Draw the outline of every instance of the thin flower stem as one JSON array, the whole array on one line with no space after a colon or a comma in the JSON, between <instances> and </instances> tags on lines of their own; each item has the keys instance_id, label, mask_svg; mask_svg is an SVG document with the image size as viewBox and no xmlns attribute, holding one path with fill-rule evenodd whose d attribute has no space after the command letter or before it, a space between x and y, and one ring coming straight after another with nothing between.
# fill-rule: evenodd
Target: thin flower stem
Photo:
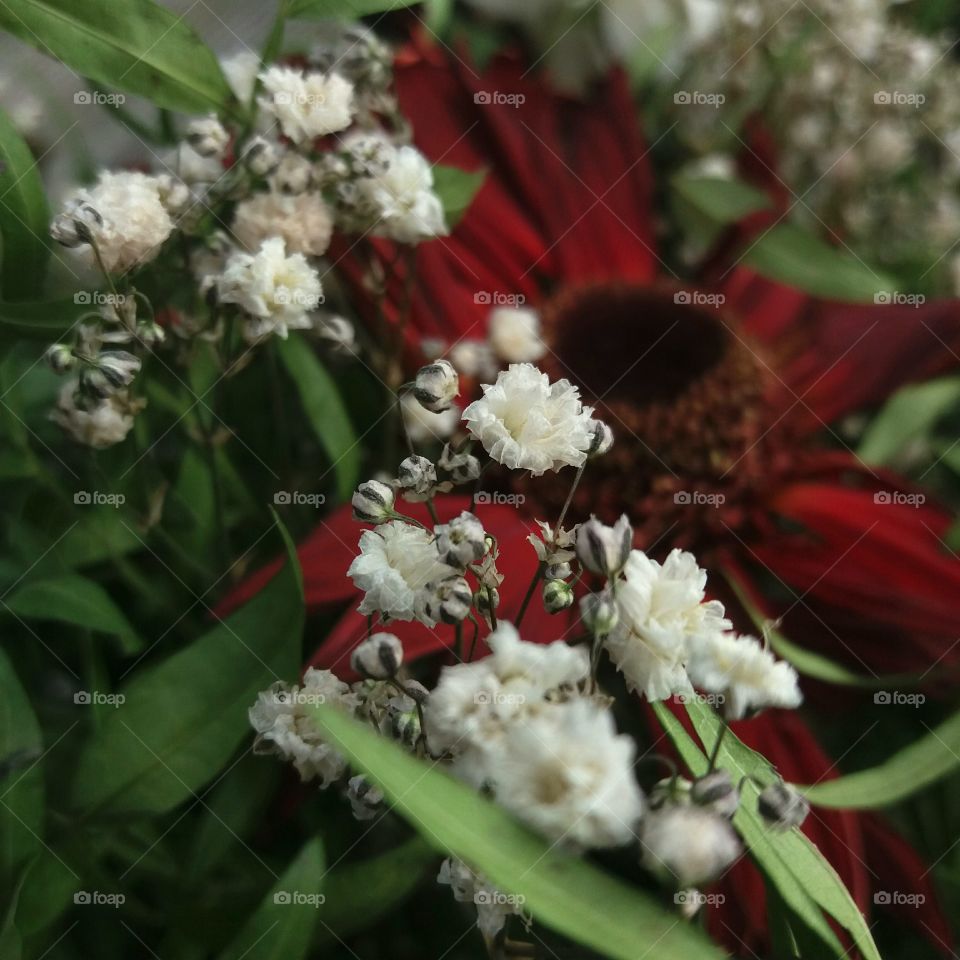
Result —
<instances>
[{"instance_id":1,"label":"thin flower stem","mask_svg":"<svg viewBox=\"0 0 960 960\"><path fill-rule=\"evenodd\" d=\"M558 519L555 531L555 539L561 529L576 490L582 477L586 464L586 459L578 469Z\"/></svg>"},{"instance_id":2,"label":"thin flower stem","mask_svg":"<svg viewBox=\"0 0 960 960\"><path fill-rule=\"evenodd\" d=\"M485 589L488 602L488 611L492 630L496 630L498 626L498 621L494 601L492 588L486 585Z\"/></svg>"},{"instance_id":3,"label":"thin flower stem","mask_svg":"<svg viewBox=\"0 0 960 960\"><path fill-rule=\"evenodd\" d=\"M471 611L470 618L474 625L474 629L467 660L467 662L472 662L475 651L480 627L479 621Z\"/></svg>"},{"instance_id":4,"label":"thin flower stem","mask_svg":"<svg viewBox=\"0 0 960 960\"><path fill-rule=\"evenodd\" d=\"M721 718L722 725L710 757L707 773L711 773L715 768L719 753L724 737L729 727L729 725Z\"/></svg>"},{"instance_id":5,"label":"thin flower stem","mask_svg":"<svg viewBox=\"0 0 960 960\"><path fill-rule=\"evenodd\" d=\"M464 646L463 627L462 622L457 622L455 629L455 638L456 654L458 659L461 663L465 662L464 655L465 651Z\"/></svg>"},{"instance_id":6,"label":"thin flower stem","mask_svg":"<svg viewBox=\"0 0 960 960\"><path fill-rule=\"evenodd\" d=\"M534 592L543 575L546 565L543 561L538 564L537 570L526 593L515 621L515 626L519 628Z\"/></svg>"}]
</instances>

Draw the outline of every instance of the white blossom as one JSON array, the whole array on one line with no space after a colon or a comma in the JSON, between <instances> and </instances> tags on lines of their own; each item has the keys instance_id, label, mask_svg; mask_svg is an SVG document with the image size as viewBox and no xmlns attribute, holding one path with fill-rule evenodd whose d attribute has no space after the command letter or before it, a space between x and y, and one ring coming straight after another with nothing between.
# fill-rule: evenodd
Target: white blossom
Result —
<instances>
[{"instance_id":1,"label":"white blossom","mask_svg":"<svg viewBox=\"0 0 960 960\"><path fill-rule=\"evenodd\" d=\"M304 73L299 70L281 66L272 66L259 75L266 95L260 98L260 106L277 119L284 134L296 144L345 129L351 123L354 112L353 84L337 74Z\"/></svg>"},{"instance_id":2,"label":"white blossom","mask_svg":"<svg viewBox=\"0 0 960 960\"><path fill-rule=\"evenodd\" d=\"M437 882L451 887L455 900L464 903L473 903L477 910L477 925L486 939L491 941L503 928L509 915L522 915L522 898L504 894L491 885L483 876L474 872L463 862L449 857L441 865Z\"/></svg>"},{"instance_id":3,"label":"white blossom","mask_svg":"<svg viewBox=\"0 0 960 960\"><path fill-rule=\"evenodd\" d=\"M459 515L448 522L435 528L438 552L443 561L451 566L463 569L469 564L479 561L487 550L484 528L481 521L473 514L468 511L462 511Z\"/></svg>"},{"instance_id":4,"label":"white blossom","mask_svg":"<svg viewBox=\"0 0 960 960\"><path fill-rule=\"evenodd\" d=\"M142 401L132 401L124 391L86 405L77 405L78 380L72 379L63 384L59 394L57 405L50 416L75 442L97 449L103 449L122 442L133 427L135 415L142 406Z\"/></svg>"},{"instance_id":5,"label":"white blossom","mask_svg":"<svg viewBox=\"0 0 960 960\"><path fill-rule=\"evenodd\" d=\"M539 317L535 310L525 307L497 307L490 312L488 323L488 334L490 343L497 356L506 363L536 362L542 358L546 352L546 346L541 337Z\"/></svg>"},{"instance_id":6,"label":"white blossom","mask_svg":"<svg viewBox=\"0 0 960 960\"><path fill-rule=\"evenodd\" d=\"M273 237L282 237L288 251L317 257L326 252L332 236L333 221L330 209L319 193L309 192L294 196L273 191L256 193L239 203L235 210L231 229L238 242L249 251L255 252L264 241Z\"/></svg>"},{"instance_id":7,"label":"white blossom","mask_svg":"<svg viewBox=\"0 0 960 960\"><path fill-rule=\"evenodd\" d=\"M351 666L356 672L369 679L380 680L388 679L396 674L403 660L403 649L400 640L393 634L385 632L377 632L368 637L355 648L351 655Z\"/></svg>"},{"instance_id":8,"label":"white blossom","mask_svg":"<svg viewBox=\"0 0 960 960\"><path fill-rule=\"evenodd\" d=\"M395 520L380 524L375 530L364 531L359 540L360 555L355 558L348 569L348 574L359 589L364 591L365 595L358 609L361 614L380 613L396 620L412 620L415 615L414 607L417 592L431 581L436 581L455 572L440 561L432 535L427 531L403 521Z\"/></svg>"},{"instance_id":9,"label":"white blossom","mask_svg":"<svg viewBox=\"0 0 960 960\"><path fill-rule=\"evenodd\" d=\"M462 414L467 427L493 459L512 469L528 470L535 476L570 465L579 467L585 460L591 441L589 426L592 409L583 406L577 388L564 379L551 384L548 377L530 364L513 364L499 375L495 384L483 386L483 396L469 405Z\"/></svg>"},{"instance_id":10,"label":"white blossom","mask_svg":"<svg viewBox=\"0 0 960 960\"><path fill-rule=\"evenodd\" d=\"M412 443L436 442L448 439L456 430L461 418L461 410L456 404L441 413L433 413L427 409L408 391L401 396L400 403L405 429Z\"/></svg>"},{"instance_id":11,"label":"white blossom","mask_svg":"<svg viewBox=\"0 0 960 960\"><path fill-rule=\"evenodd\" d=\"M640 839L643 852L643 861L647 867L664 878L672 880L681 888L710 884L739 857L742 849L736 834L726 819L697 806L678 804L671 804L647 814L642 821Z\"/></svg>"}]
</instances>

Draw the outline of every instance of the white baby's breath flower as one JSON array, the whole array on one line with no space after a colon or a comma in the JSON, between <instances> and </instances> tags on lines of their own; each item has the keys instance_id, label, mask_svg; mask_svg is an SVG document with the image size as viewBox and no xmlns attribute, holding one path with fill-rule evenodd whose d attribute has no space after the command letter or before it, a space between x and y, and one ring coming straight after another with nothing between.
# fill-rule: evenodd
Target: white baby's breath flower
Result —
<instances>
[{"instance_id":1,"label":"white baby's breath flower","mask_svg":"<svg viewBox=\"0 0 960 960\"><path fill-rule=\"evenodd\" d=\"M287 255L283 238L275 237L263 242L255 254L235 252L229 258L222 274L217 280L221 301L238 305L253 318L247 329L248 338L255 339L274 333L286 339L289 329L304 329L311 326L307 314L316 308L322 295L320 279L301 253Z\"/></svg>"},{"instance_id":2,"label":"white baby's breath flower","mask_svg":"<svg viewBox=\"0 0 960 960\"><path fill-rule=\"evenodd\" d=\"M460 421L461 409L455 405L440 413L435 413L428 410L416 399L412 393L408 392L401 396L400 403L405 429L412 443L436 442L446 440L455 432Z\"/></svg>"},{"instance_id":3,"label":"white baby's breath flower","mask_svg":"<svg viewBox=\"0 0 960 960\"><path fill-rule=\"evenodd\" d=\"M475 515L467 511L463 511L447 523L436 527L435 531L438 553L447 564L464 570L468 564L478 562L487 550L485 532L481 522Z\"/></svg>"},{"instance_id":4,"label":"white baby's breath flower","mask_svg":"<svg viewBox=\"0 0 960 960\"><path fill-rule=\"evenodd\" d=\"M245 105L251 102L257 77L261 64L260 54L248 49L244 49L221 59L220 63L221 69L231 90L240 102Z\"/></svg>"},{"instance_id":5,"label":"white baby's breath flower","mask_svg":"<svg viewBox=\"0 0 960 960\"><path fill-rule=\"evenodd\" d=\"M359 543L360 555L355 558L348 569L348 574L358 588L364 591L365 595L358 609L361 614L380 613L396 620L414 620L416 594L429 582L438 581L457 572L440 561L432 534L408 523L396 520L380 524L375 530L366 531L361 535Z\"/></svg>"},{"instance_id":6,"label":"white baby's breath flower","mask_svg":"<svg viewBox=\"0 0 960 960\"><path fill-rule=\"evenodd\" d=\"M635 744L630 737L617 734L611 713L590 700L581 699L549 706L514 726L495 751L489 751L487 773L498 803L513 812L533 829L551 839L582 848L600 848L626 844L634 838L634 825L644 812L643 796L633 775Z\"/></svg>"},{"instance_id":7,"label":"white baby's breath flower","mask_svg":"<svg viewBox=\"0 0 960 960\"><path fill-rule=\"evenodd\" d=\"M629 686L651 700L663 700L676 693L691 693L692 689L685 667L691 638L716 634L731 629L720 601L704 602L706 575L690 553L673 550L662 565L638 550L633 550L627 560L622 581L617 583L616 596L620 615L618 623L604 641L612 660L623 674Z\"/></svg>"},{"instance_id":8,"label":"white baby's breath flower","mask_svg":"<svg viewBox=\"0 0 960 960\"><path fill-rule=\"evenodd\" d=\"M204 157L222 157L230 143L230 135L214 114L191 121L187 129L186 140L197 153Z\"/></svg>"},{"instance_id":9,"label":"white baby's breath flower","mask_svg":"<svg viewBox=\"0 0 960 960\"><path fill-rule=\"evenodd\" d=\"M342 776L347 766L346 759L322 739L312 713L317 704L331 704L348 712L355 712L359 702L348 686L329 671L307 668L302 686L275 683L268 690L260 692L256 702L249 710L249 720L257 734L254 744L255 752L276 754L292 762L304 782L318 777L323 788Z\"/></svg>"},{"instance_id":10,"label":"white baby's breath flower","mask_svg":"<svg viewBox=\"0 0 960 960\"><path fill-rule=\"evenodd\" d=\"M505 925L508 916L521 914L521 898L504 894L491 885L483 876L473 872L464 862L451 858L442 861L437 883L450 886L456 902L473 903L477 910L477 925L485 937L490 940L497 936Z\"/></svg>"},{"instance_id":11,"label":"white baby's breath flower","mask_svg":"<svg viewBox=\"0 0 960 960\"><path fill-rule=\"evenodd\" d=\"M80 205L81 209L90 209L96 212L96 218L85 218L85 223L95 243L106 270L111 273L123 273L152 259L173 230L174 224L161 198L161 187L156 177L129 171L113 172L103 171L93 187L78 191L68 205ZM96 261L90 245L84 244L75 248L88 264L95 265Z\"/></svg>"},{"instance_id":12,"label":"white baby's breath flower","mask_svg":"<svg viewBox=\"0 0 960 960\"><path fill-rule=\"evenodd\" d=\"M78 380L72 379L64 383L60 391L57 405L50 416L76 442L95 449L103 449L122 442L133 427L135 414L143 407L143 401L133 401L122 391L84 406L77 405Z\"/></svg>"},{"instance_id":13,"label":"white baby's breath flower","mask_svg":"<svg viewBox=\"0 0 960 960\"><path fill-rule=\"evenodd\" d=\"M287 67L273 66L259 75L266 95L260 98L260 106L279 120L282 132L296 144L342 130L350 125L354 112L354 96L353 85L338 74L307 73Z\"/></svg>"},{"instance_id":14,"label":"white baby's breath flower","mask_svg":"<svg viewBox=\"0 0 960 960\"><path fill-rule=\"evenodd\" d=\"M514 364L499 374L495 385L483 385L483 397L467 406L462 416L468 428L494 460L512 469L529 470L534 476L569 465L580 467L586 458L592 437L588 426L592 409L583 406L577 388L564 379L551 384L548 377L531 364Z\"/></svg>"},{"instance_id":15,"label":"white baby's breath flower","mask_svg":"<svg viewBox=\"0 0 960 960\"><path fill-rule=\"evenodd\" d=\"M701 886L711 883L739 857L742 849L736 834L726 819L697 806L676 804L652 811L642 821L640 837L645 865L665 879L672 880L681 888Z\"/></svg>"},{"instance_id":16,"label":"white baby's breath flower","mask_svg":"<svg viewBox=\"0 0 960 960\"><path fill-rule=\"evenodd\" d=\"M724 695L724 713L728 720L737 720L766 707L795 708L802 702L797 673L787 661L779 661L753 637L714 632L690 637L690 653L687 670L692 682L705 691Z\"/></svg>"},{"instance_id":17,"label":"white baby's breath flower","mask_svg":"<svg viewBox=\"0 0 960 960\"><path fill-rule=\"evenodd\" d=\"M320 257L327 249L332 236L333 222L329 208L319 193L309 192L294 196L273 191L255 193L237 205L231 229L238 242L249 251L256 251L263 241L277 236L284 239L287 251Z\"/></svg>"},{"instance_id":18,"label":"white baby's breath flower","mask_svg":"<svg viewBox=\"0 0 960 960\"><path fill-rule=\"evenodd\" d=\"M546 346L540 335L540 324L537 312L531 308L521 307L498 307L491 311L488 322L488 334L491 346L499 358L507 363L537 362L546 354Z\"/></svg>"}]
</instances>

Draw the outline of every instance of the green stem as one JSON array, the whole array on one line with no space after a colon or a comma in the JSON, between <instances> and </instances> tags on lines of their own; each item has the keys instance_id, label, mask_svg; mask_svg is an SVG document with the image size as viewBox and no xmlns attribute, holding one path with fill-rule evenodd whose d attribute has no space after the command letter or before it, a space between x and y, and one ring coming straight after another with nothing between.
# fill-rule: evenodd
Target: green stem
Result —
<instances>
[{"instance_id":1,"label":"green stem","mask_svg":"<svg viewBox=\"0 0 960 960\"><path fill-rule=\"evenodd\" d=\"M721 728L717 736L717 738L710 756L707 774L711 773L715 768L721 746L725 735L729 726L721 717Z\"/></svg>"},{"instance_id":2,"label":"green stem","mask_svg":"<svg viewBox=\"0 0 960 960\"><path fill-rule=\"evenodd\" d=\"M531 599L539 582L542 578L546 565L542 560L538 565L537 570L528 588L515 621L515 626L519 628Z\"/></svg>"}]
</instances>

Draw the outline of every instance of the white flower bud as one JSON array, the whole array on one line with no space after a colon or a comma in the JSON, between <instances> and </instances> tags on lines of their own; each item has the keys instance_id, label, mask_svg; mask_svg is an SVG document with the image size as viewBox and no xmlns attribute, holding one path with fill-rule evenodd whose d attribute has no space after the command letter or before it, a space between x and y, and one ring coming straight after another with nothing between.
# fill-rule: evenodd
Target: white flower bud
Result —
<instances>
[{"instance_id":1,"label":"white flower bud","mask_svg":"<svg viewBox=\"0 0 960 960\"><path fill-rule=\"evenodd\" d=\"M809 812L809 802L792 786L781 781L767 786L758 796L758 811L768 825L777 830L788 830L803 823Z\"/></svg>"},{"instance_id":2,"label":"white flower bud","mask_svg":"<svg viewBox=\"0 0 960 960\"><path fill-rule=\"evenodd\" d=\"M63 374L72 369L76 361L72 350L67 344L59 343L54 343L45 351L44 358L52 370L58 374Z\"/></svg>"},{"instance_id":3,"label":"white flower bud","mask_svg":"<svg viewBox=\"0 0 960 960\"><path fill-rule=\"evenodd\" d=\"M441 560L451 566L464 570L468 564L480 561L487 549L486 536L482 523L475 515L464 510L460 515L446 524L437 526L435 530L437 546Z\"/></svg>"},{"instance_id":4,"label":"white flower bud","mask_svg":"<svg viewBox=\"0 0 960 960\"><path fill-rule=\"evenodd\" d=\"M608 452L612 447L614 438L612 429L604 422L597 419L591 419L588 424L588 428L591 432L591 441L587 453L590 458L601 456Z\"/></svg>"},{"instance_id":5,"label":"white flower bud","mask_svg":"<svg viewBox=\"0 0 960 960\"><path fill-rule=\"evenodd\" d=\"M306 158L294 152L288 152L283 155L270 178L270 186L276 192L295 195L303 193L310 187L313 177L313 166Z\"/></svg>"},{"instance_id":6,"label":"white flower bud","mask_svg":"<svg viewBox=\"0 0 960 960\"><path fill-rule=\"evenodd\" d=\"M376 524L382 523L391 519L394 513L395 493L392 487L379 481L371 480L360 484L352 497L353 518L361 522Z\"/></svg>"},{"instance_id":7,"label":"white flower bud","mask_svg":"<svg viewBox=\"0 0 960 960\"><path fill-rule=\"evenodd\" d=\"M403 660L403 648L401 642L395 635L383 631L373 634L358 645L351 654L351 666L358 673L368 679L383 680L393 677L397 672Z\"/></svg>"},{"instance_id":8,"label":"white flower bud","mask_svg":"<svg viewBox=\"0 0 960 960\"><path fill-rule=\"evenodd\" d=\"M593 518L579 526L576 539L576 554L583 566L592 572L612 579L622 570L628 559L633 544L633 530L626 515L622 515L613 527L608 526Z\"/></svg>"},{"instance_id":9,"label":"white flower bud","mask_svg":"<svg viewBox=\"0 0 960 960\"><path fill-rule=\"evenodd\" d=\"M346 796L350 803L354 815L358 820L365 821L372 819L376 816L384 798L383 792L362 775L356 775L347 782Z\"/></svg>"},{"instance_id":10,"label":"white flower bud","mask_svg":"<svg viewBox=\"0 0 960 960\"><path fill-rule=\"evenodd\" d=\"M441 359L422 367L416 375L413 391L415 397L424 408L431 412L440 413L450 408L452 402L459 392L459 377L454 367L449 361Z\"/></svg>"},{"instance_id":11,"label":"white flower bud","mask_svg":"<svg viewBox=\"0 0 960 960\"><path fill-rule=\"evenodd\" d=\"M356 343L356 333L352 323L339 315L327 315L318 319L315 324L315 329L317 336L331 346L337 354L352 355L357 354Z\"/></svg>"},{"instance_id":12,"label":"white flower bud","mask_svg":"<svg viewBox=\"0 0 960 960\"><path fill-rule=\"evenodd\" d=\"M543 602L548 613L554 614L570 607L574 602L574 593L572 587L563 580L548 580L543 586Z\"/></svg>"},{"instance_id":13,"label":"white flower bud","mask_svg":"<svg viewBox=\"0 0 960 960\"><path fill-rule=\"evenodd\" d=\"M728 821L700 807L684 805L669 805L649 812L641 822L640 837L644 864L655 873L683 888L706 885L718 878L741 854L741 844Z\"/></svg>"},{"instance_id":14,"label":"white flower bud","mask_svg":"<svg viewBox=\"0 0 960 960\"><path fill-rule=\"evenodd\" d=\"M68 201L63 210L54 220L50 228L51 237L64 247L73 248L90 243L95 230L103 226L103 218L97 210L88 203L75 199Z\"/></svg>"},{"instance_id":15,"label":"white flower bud","mask_svg":"<svg viewBox=\"0 0 960 960\"><path fill-rule=\"evenodd\" d=\"M86 391L102 398L108 397L116 391L129 385L141 368L141 361L135 356L125 351L105 351L97 357L92 366L81 371L81 387Z\"/></svg>"},{"instance_id":16,"label":"white flower bud","mask_svg":"<svg viewBox=\"0 0 960 960\"><path fill-rule=\"evenodd\" d=\"M456 453L449 444L445 444L442 454L437 465L449 475L454 484L462 484L474 481L480 476L481 470L479 460L474 456L468 453Z\"/></svg>"},{"instance_id":17,"label":"white flower bud","mask_svg":"<svg viewBox=\"0 0 960 960\"><path fill-rule=\"evenodd\" d=\"M438 620L450 624L456 624L465 619L470 613L473 597L469 583L461 576L451 576L437 582L429 583L418 593L415 606L418 619L430 626L434 626Z\"/></svg>"},{"instance_id":18,"label":"white flower bud","mask_svg":"<svg viewBox=\"0 0 960 960\"><path fill-rule=\"evenodd\" d=\"M731 819L738 809L740 797L739 792L727 770L714 770L694 782L691 788L690 795L693 802L708 809L714 813L727 819Z\"/></svg>"},{"instance_id":19,"label":"white flower bud","mask_svg":"<svg viewBox=\"0 0 960 960\"><path fill-rule=\"evenodd\" d=\"M220 157L225 153L230 141L230 135L214 114L194 120L187 127L186 140L197 154L203 157Z\"/></svg>"},{"instance_id":20,"label":"white flower bud","mask_svg":"<svg viewBox=\"0 0 960 960\"><path fill-rule=\"evenodd\" d=\"M136 331L136 339L148 347L152 347L163 342L166 336L164 329L157 323L149 321L145 321L137 324Z\"/></svg>"},{"instance_id":21,"label":"white flower bud","mask_svg":"<svg viewBox=\"0 0 960 960\"><path fill-rule=\"evenodd\" d=\"M495 588L489 588L483 587L474 594L474 603L478 611L488 618L500 606L500 596L499 591Z\"/></svg>"},{"instance_id":22,"label":"white flower bud","mask_svg":"<svg viewBox=\"0 0 960 960\"><path fill-rule=\"evenodd\" d=\"M549 564L544 571L544 580L567 580L572 576L573 572L571 565L568 561Z\"/></svg>"},{"instance_id":23,"label":"white flower bud","mask_svg":"<svg viewBox=\"0 0 960 960\"><path fill-rule=\"evenodd\" d=\"M265 177L272 173L280 163L280 154L276 145L263 137L257 136L249 141L243 151L242 160L247 169L256 176Z\"/></svg>"},{"instance_id":24,"label":"white flower bud","mask_svg":"<svg viewBox=\"0 0 960 960\"><path fill-rule=\"evenodd\" d=\"M427 458L416 455L410 455L399 464L397 482L403 493L404 498L411 502L421 502L431 497L435 491L437 480L435 465Z\"/></svg>"},{"instance_id":25,"label":"white flower bud","mask_svg":"<svg viewBox=\"0 0 960 960\"><path fill-rule=\"evenodd\" d=\"M588 630L596 636L603 637L611 633L619 623L619 607L611 594L607 590L589 594L581 598L580 605L581 619Z\"/></svg>"}]
</instances>

